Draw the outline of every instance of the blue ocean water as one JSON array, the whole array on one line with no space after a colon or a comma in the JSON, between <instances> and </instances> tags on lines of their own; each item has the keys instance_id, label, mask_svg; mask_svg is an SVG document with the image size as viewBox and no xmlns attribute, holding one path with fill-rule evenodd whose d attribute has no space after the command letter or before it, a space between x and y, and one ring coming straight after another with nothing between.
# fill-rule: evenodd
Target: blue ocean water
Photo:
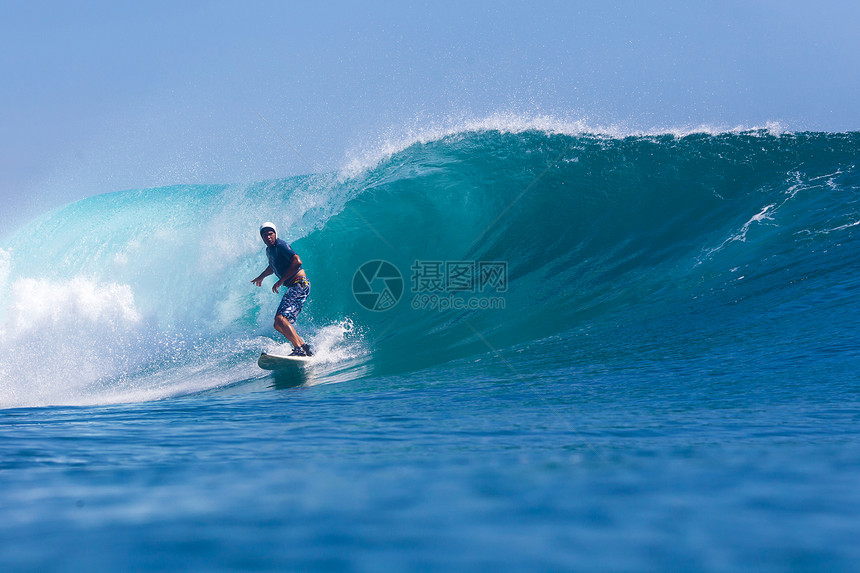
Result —
<instances>
[{"instance_id":1,"label":"blue ocean water","mask_svg":"<svg viewBox=\"0 0 860 573\"><path fill-rule=\"evenodd\" d=\"M292 570L458 569L463 570L855 570L860 564L860 464L857 311L860 255L860 133L778 133L770 130L614 136L549 129L483 127L418 138L342 170L247 185L182 186L124 191L86 199L42 216L0 243L0 565L5 570L161 570L166 568ZM298 326L320 355L307 371L272 374L255 366L259 352L284 350L270 325L279 297L249 284L266 263L256 226L271 219L301 256L313 287ZM399 276L374 276L375 260L399 270Z\"/></svg>"}]
</instances>

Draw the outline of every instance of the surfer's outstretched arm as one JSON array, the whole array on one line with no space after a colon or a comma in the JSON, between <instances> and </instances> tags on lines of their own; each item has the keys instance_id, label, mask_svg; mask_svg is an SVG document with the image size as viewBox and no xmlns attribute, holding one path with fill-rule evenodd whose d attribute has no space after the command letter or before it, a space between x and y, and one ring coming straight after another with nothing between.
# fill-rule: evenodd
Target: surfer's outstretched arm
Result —
<instances>
[{"instance_id":1,"label":"surfer's outstretched arm","mask_svg":"<svg viewBox=\"0 0 860 573\"><path fill-rule=\"evenodd\" d=\"M260 275L251 281L252 283L259 287L262 286L262 280L274 273L274 272L270 264Z\"/></svg>"}]
</instances>

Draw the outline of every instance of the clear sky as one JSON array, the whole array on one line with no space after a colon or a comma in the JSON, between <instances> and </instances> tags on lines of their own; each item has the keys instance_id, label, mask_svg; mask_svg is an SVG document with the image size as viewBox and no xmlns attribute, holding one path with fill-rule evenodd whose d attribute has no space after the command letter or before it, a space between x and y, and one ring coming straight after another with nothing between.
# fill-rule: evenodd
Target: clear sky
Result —
<instances>
[{"instance_id":1,"label":"clear sky","mask_svg":"<svg viewBox=\"0 0 860 573\"><path fill-rule=\"evenodd\" d=\"M122 189L186 183L224 183L265 180L312 170L284 141L295 147L316 170L333 170L387 138L399 139L411 132L501 114L525 117L544 116L631 131L709 126L717 128L754 127L776 122L788 130L852 131L860 129L860 1L724 1L720 2L504 1L360 2L214 1L0 2L0 239L36 215L82 197Z\"/></svg>"}]
</instances>

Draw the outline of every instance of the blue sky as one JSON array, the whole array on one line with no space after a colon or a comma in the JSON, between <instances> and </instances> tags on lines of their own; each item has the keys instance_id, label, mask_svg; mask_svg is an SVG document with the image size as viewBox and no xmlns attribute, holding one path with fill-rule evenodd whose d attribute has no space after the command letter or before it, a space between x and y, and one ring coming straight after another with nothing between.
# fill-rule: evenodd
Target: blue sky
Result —
<instances>
[{"instance_id":1,"label":"blue sky","mask_svg":"<svg viewBox=\"0 0 860 573\"><path fill-rule=\"evenodd\" d=\"M597 127L614 126L626 131L684 128L705 125L717 128L752 127L777 122L789 130L860 130L859 2L726 1L722 2L459 2L332 2L313 5L284 2L1 2L0 33L0 238L38 214L86 196L123 189L175 184L255 181L307 172L311 168L284 143L285 138L318 170L331 170L389 138L400 139L408 133L504 113L518 117L547 116Z\"/></svg>"}]
</instances>

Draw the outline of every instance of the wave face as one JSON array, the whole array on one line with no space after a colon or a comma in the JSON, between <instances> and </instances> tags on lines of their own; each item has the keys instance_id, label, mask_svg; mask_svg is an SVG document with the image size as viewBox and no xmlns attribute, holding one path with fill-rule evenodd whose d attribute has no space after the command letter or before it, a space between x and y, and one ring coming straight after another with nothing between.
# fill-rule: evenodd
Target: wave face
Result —
<instances>
[{"instance_id":1,"label":"wave face","mask_svg":"<svg viewBox=\"0 0 860 573\"><path fill-rule=\"evenodd\" d=\"M473 365L498 349L505 360L529 360L528 373L552 375L558 368L660 364L663 369L719 367L734 359L777 370L788 366L846 372L855 367L860 213L860 134L740 132L615 137L536 130L510 131L479 128L414 142L354 172L304 176L248 185L186 186L118 192L84 200L38 218L0 246L0 407L150 400L228 387L263 376L254 363L257 352L277 346L270 323L279 297L248 282L266 265L257 230L260 221L273 220L304 261L313 289L298 326L321 351L321 383L432 367L448 378L476 376ZM355 283L358 269L375 260L387 261L400 272L403 287L383 278ZM353 290L380 292L387 286L399 302L383 311L366 310ZM480 269L494 272L482 287ZM438 309L442 305L473 305L477 308Z\"/></svg>"}]
</instances>

